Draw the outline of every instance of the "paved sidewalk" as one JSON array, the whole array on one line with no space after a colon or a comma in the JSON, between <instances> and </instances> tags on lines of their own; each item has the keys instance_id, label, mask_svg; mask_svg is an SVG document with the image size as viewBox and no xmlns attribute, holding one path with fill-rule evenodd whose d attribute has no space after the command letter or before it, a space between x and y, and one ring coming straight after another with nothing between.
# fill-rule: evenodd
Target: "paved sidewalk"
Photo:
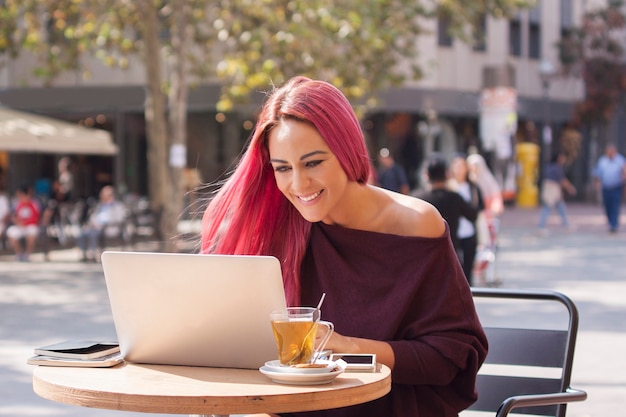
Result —
<instances>
[{"instance_id":1,"label":"paved sidewalk","mask_svg":"<svg viewBox=\"0 0 626 417\"><path fill-rule=\"evenodd\" d=\"M548 233L544 236L538 233L539 209L510 208L503 214L500 246L497 256L497 273L506 288L545 288L560 291L568 295L577 305L580 315L580 325L573 372L572 386L586 390L589 396L587 401L568 405L568 417L626 416L626 312L626 209L622 210L622 230L616 234L609 234L601 205L569 204L567 213L574 230L567 230L560 226L558 215L553 212L548 223Z\"/></svg>"},{"instance_id":2,"label":"paved sidewalk","mask_svg":"<svg viewBox=\"0 0 626 417\"><path fill-rule=\"evenodd\" d=\"M535 230L539 217L538 209L508 208L502 217L496 264L498 276L505 288L545 288L559 290L569 295L579 307L581 319L572 385L588 391L590 397L586 402L569 405L568 417L587 417L626 416L626 357L623 353L626 346L626 275L624 271L626 252L626 214L622 215L623 231L614 235L608 234L600 206L570 204L568 208L574 231L562 230L555 213L548 222L550 232L542 237ZM68 338L107 338L115 336L100 264L78 263L79 254L74 250L51 252L51 262L45 262L35 254L31 263L14 263L11 257L0 258L0 417L29 416L109 417L142 416L147 414L90 409L63 405L42 399L32 392L32 368L24 363L34 347ZM150 250L153 246L147 245L137 250Z\"/></svg>"}]
</instances>

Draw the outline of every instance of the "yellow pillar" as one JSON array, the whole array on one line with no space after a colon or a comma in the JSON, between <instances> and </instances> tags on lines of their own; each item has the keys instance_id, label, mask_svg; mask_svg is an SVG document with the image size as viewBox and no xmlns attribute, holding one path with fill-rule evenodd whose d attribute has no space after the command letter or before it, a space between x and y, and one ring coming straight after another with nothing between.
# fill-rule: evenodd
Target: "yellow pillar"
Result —
<instances>
[{"instance_id":1,"label":"yellow pillar","mask_svg":"<svg viewBox=\"0 0 626 417\"><path fill-rule=\"evenodd\" d=\"M536 207L538 204L538 169L540 148L537 144L524 142L516 145L516 152L519 170L517 178L518 190L516 202L518 207Z\"/></svg>"}]
</instances>

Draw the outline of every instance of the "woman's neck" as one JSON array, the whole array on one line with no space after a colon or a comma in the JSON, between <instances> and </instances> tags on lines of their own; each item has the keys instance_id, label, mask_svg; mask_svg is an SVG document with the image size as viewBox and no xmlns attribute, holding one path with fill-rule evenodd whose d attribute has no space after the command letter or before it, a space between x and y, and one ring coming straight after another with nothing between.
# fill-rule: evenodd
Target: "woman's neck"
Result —
<instances>
[{"instance_id":1,"label":"woman's neck","mask_svg":"<svg viewBox=\"0 0 626 417\"><path fill-rule=\"evenodd\" d=\"M384 201L390 200L385 191L377 187L365 184L360 184L356 182L349 183L342 199L328 216L321 221L329 225L335 225L347 228L361 230L375 230L375 226L377 219L385 206Z\"/></svg>"}]
</instances>

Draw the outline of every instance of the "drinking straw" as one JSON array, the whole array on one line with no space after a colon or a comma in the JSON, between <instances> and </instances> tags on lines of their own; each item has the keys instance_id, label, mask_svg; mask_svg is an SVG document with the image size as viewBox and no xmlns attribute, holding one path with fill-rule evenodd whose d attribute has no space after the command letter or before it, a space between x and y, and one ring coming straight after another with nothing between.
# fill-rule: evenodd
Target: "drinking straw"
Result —
<instances>
[{"instance_id":1,"label":"drinking straw","mask_svg":"<svg viewBox=\"0 0 626 417\"><path fill-rule=\"evenodd\" d=\"M317 306L317 310L321 310L321 307L326 295L326 293L323 293L319 302Z\"/></svg>"}]
</instances>

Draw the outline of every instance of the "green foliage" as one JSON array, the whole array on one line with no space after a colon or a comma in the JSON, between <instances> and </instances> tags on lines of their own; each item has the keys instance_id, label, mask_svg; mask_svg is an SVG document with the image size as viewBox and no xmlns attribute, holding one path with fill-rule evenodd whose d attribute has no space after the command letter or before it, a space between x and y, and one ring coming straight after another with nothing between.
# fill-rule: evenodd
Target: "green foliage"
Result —
<instances>
[{"instance_id":1,"label":"green foliage","mask_svg":"<svg viewBox=\"0 0 626 417\"><path fill-rule=\"evenodd\" d=\"M408 79L420 79L423 70L416 64L418 38L425 33L425 20L444 14L450 17L450 28L454 35L465 38L482 16L488 14L505 18L518 9L534 4L534 0L442 0L435 2L408 0L369 0L356 2L352 0L189 0L192 10L189 18L193 44L187 59L192 84L218 77L224 86L224 96L219 104L220 110L229 110L237 102L245 99L254 91L265 90L273 84L278 84L295 75L304 75L327 80L340 87L353 101L365 104L378 92L391 86L396 86ZM86 78L91 74L79 57L86 53L91 53L107 65L124 68L130 65L132 55L142 56L142 7L154 7L159 11L163 59L175 53L170 43L172 0L5 0L6 7L0 11L0 54L15 56L23 49L33 52L41 61L35 73L50 83L64 71L81 71Z\"/></svg>"},{"instance_id":2,"label":"green foliage","mask_svg":"<svg viewBox=\"0 0 626 417\"><path fill-rule=\"evenodd\" d=\"M7 57L12 58L17 57L23 48L31 48L36 45L41 41L39 34L39 19L33 18L33 10L36 4L30 0L4 0L3 7L0 7L0 57L5 61ZM24 31L23 26L30 27Z\"/></svg>"},{"instance_id":3,"label":"green foliage","mask_svg":"<svg viewBox=\"0 0 626 417\"><path fill-rule=\"evenodd\" d=\"M441 16L446 18L449 24L449 30L451 35L464 41L470 43L475 39L482 35L479 31L479 21L486 15L490 15L496 18L510 18L520 10L532 7L537 4L537 0L437 0L436 16Z\"/></svg>"},{"instance_id":4,"label":"green foliage","mask_svg":"<svg viewBox=\"0 0 626 417\"><path fill-rule=\"evenodd\" d=\"M216 69L219 76L227 80L228 96L234 98L245 97L252 91L265 88L271 83L278 84L295 75L304 75L327 80L341 88L351 99L360 99L388 85L397 85L406 77L418 78L419 72L400 73L396 68L398 59L402 57L410 59L416 56L416 40L422 31L415 18L426 13L423 7L413 1L387 0L364 2L320 0L264 2L270 7L262 13L247 0L231 0L221 3L218 17L214 24L218 32L218 38L229 52L219 61Z\"/></svg>"}]
</instances>

